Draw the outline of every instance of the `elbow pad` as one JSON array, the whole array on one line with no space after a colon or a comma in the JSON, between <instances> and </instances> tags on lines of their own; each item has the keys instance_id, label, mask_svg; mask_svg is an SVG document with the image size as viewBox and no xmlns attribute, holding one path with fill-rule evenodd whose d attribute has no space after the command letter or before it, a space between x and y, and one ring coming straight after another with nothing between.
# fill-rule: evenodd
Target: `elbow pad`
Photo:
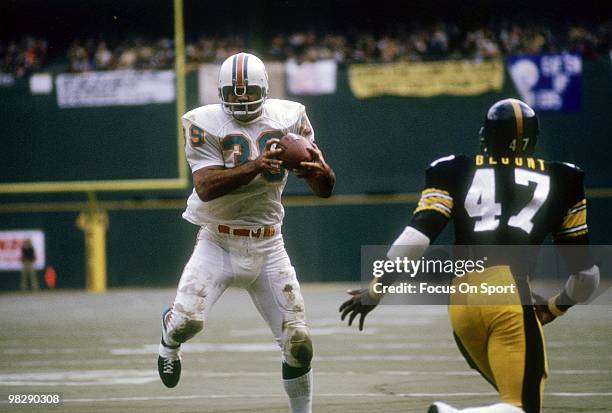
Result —
<instances>
[{"instance_id":1,"label":"elbow pad","mask_svg":"<svg viewBox=\"0 0 612 413\"><path fill-rule=\"evenodd\" d=\"M410 260L416 260L422 257L424 253L430 245L430 238L418 230L410 226L407 226L399 237L396 239L387 253L387 257L391 260L395 260L397 258L402 258L406 257Z\"/></svg>"},{"instance_id":2,"label":"elbow pad","mask_svg":"<svg viewBox=\"0 0 612 413\"><path fill-rule=\"evenodd\" d=\"M580 271L576 274L570 275L565 285L564 289L568 297L575 302L584 302L593 294L599 285L600 277L600 272L597 265L593 265L591 268Z\"/></svg>"}]
</instances>

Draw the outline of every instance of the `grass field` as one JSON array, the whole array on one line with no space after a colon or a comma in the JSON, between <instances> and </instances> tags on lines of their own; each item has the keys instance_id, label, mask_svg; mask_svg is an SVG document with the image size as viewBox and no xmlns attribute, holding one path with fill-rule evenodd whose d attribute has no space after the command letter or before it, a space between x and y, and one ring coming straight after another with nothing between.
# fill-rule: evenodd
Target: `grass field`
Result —
<instances>
[{"instance_id":1,"label":"grass field","mask_svg":"<svg viewBox=\"0 0 612 413\"><path fill-rule=\"evenodd\" d=\"M174 290L115 290L103 295L92 295L81 292L47 292L34 295L13 293L0 295L0 392L5 400L8 393L62 392L65 400L63 407L17 407L0 403L0 411L133 412L287 412L285 395L280 382L280 355L265 324L243 290L229 290L215 306L205 332L184 346L183 376L177 389L165 389L157 377L156 364L160 311L173 298ZM445 306L381 306L366 320L366 331L361 333L340 323L337 309L349 286L336 284L311 284L303 287L316 353L314 361L315 383L314 411L318 413L352 412L425 412L431 401L444 400L459 406L481 405L497 401L494 390L467 366L453 343ZM612 306L581 306L545 328L551 374L547 383L544 412L612 412Z\"/></svg>"}]
</instances>

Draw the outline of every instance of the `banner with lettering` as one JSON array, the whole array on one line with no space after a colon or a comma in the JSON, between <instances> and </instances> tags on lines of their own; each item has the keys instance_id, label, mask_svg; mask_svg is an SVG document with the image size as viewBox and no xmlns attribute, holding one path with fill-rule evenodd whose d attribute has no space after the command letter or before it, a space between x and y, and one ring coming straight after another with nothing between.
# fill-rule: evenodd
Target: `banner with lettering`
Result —
<instances>
[{"instance_id":1,"label":"banner with lettering","mask_svg":"<svg viewBox=\"0 0 612 413\"><path fill-rule=\"evenodd\" d=\"M521 97L524 101L536 110L565 111L576 111L580 109L581 102L582 60L580 55L567 53L557 54L531 55L525 56L511 56L507 57L508 70L515 86Z\"/></svg>"},{"instance_id":2,"label":"banner with lettering","mask_svg":"<svg viewBox=\"0 0 612 413\"><path fill-rule=\"evenodd\" d=\"M74 74L59 74L56 79L57 100L60 108L143 105L148 104L175 102L175 93L174 72L169 70L163 71L152 71L120 70L119 71L93 72Z\"/></svg>"},{"instance_id":3,"label":"banner with lettering","mask_svg":"<svg viewBox=\"0 0 612 413\"><path fill-rule=\"evenodd\" d=\"M491 91L500 91L503 85L504 77L503 61L498 60L479 62L463 61L419 62L407 62L384 64L354 64L349 67L349 85L354 96L360 99L384 95L422 97L429 97L439 95L452 95L463 96L476 95Z\"/></svg>"}]
</instances>

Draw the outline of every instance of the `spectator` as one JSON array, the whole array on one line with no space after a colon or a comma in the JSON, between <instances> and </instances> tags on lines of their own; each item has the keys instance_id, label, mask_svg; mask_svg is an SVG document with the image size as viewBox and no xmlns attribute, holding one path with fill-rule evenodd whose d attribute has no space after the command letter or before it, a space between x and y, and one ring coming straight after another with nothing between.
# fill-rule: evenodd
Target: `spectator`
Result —
<instances>
[{"instance_id":1,"label":"spectator","mask_svg":"<svg viewBox=\"0 0 612 413\"><path fill-rule=\"evenodd\" d=\"M98 44L94 57L95 68L98 70L103 70L108 69L111 65L112 58L112 54L107 47L106 42L102 41Z\"/></svg>"},{"instance_id":2,"label":"spectator","mask_svg":"<svg viewBox=\"0 0 612 413\"><path fill-rule=\"evenodd\" d=\"M39 285L36 272L34 268L34 263L36 259L36 253L30 239L26 239L22 244L21 253L21 258L22 266L20 287L22 291L32 290L33 292L38 291Z\"/></svg>"},{"instance_id":3,"label":"spectator","mask_svg":"<svg viewBox=\"0 0 612 413\"><path fill-rule=\"evenodd\" d=\"M39 69L45 63L47 51L47 42L42 39L28 36L20 41L11 41L7 44L0 43L0 71L7 73L13 73L16 77L21 77L34 71Z\"/></svg>"},{"instance_id":4,"label":"spectator","mask_svg":"<svg viewBox=\"0 0 612 413\"><path fill-rule=\"evenodd\" d=\"M83 46L79 40L75 40L70 47L68 51L68 59L69 63L68 70L71 72L85 72L89 71L93 69L93 65L89 55L88 54L87 49Z\"/></svg>"}]
</instances>

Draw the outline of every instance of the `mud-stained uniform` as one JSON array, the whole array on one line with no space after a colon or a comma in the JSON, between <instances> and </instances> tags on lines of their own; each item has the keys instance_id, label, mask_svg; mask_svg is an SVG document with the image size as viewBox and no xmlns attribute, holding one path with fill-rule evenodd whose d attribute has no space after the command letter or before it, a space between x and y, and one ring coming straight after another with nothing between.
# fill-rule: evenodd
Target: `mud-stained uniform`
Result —
<instances>
[{"instance_id":1,"label":"mud-stained uniform","mask_svg":"<svg viewBox=\"0 0 612 413\"><path fill-rule=\"evenodd\" d=\"M204 203L193 189L183 216L185 220L201 227L193 253L183 271L170 315L166 319L167 335L181 344L202 329L214 304L229 286L238 286L247 290L255 306L267 323L283 352L283 361L294 367L301 367L311 353L309 331L306 323L304 304L296 274L285 249L281 229L284 212L280 197L287 181L287 170L281 169L279 173L263 172L246 185L213 200ZM205 167L216 166L232 168L254 159L263 151L268 140L281 137L290 132L297 133L314 142L314 134L303 105L290 101L269 99L264 102L262 115L252 122L239 122L225 112L220 104L203 106L186 113L182 118L186 141L185 147L187 159L193 172Z\"/></svg>"}]
</instances>

